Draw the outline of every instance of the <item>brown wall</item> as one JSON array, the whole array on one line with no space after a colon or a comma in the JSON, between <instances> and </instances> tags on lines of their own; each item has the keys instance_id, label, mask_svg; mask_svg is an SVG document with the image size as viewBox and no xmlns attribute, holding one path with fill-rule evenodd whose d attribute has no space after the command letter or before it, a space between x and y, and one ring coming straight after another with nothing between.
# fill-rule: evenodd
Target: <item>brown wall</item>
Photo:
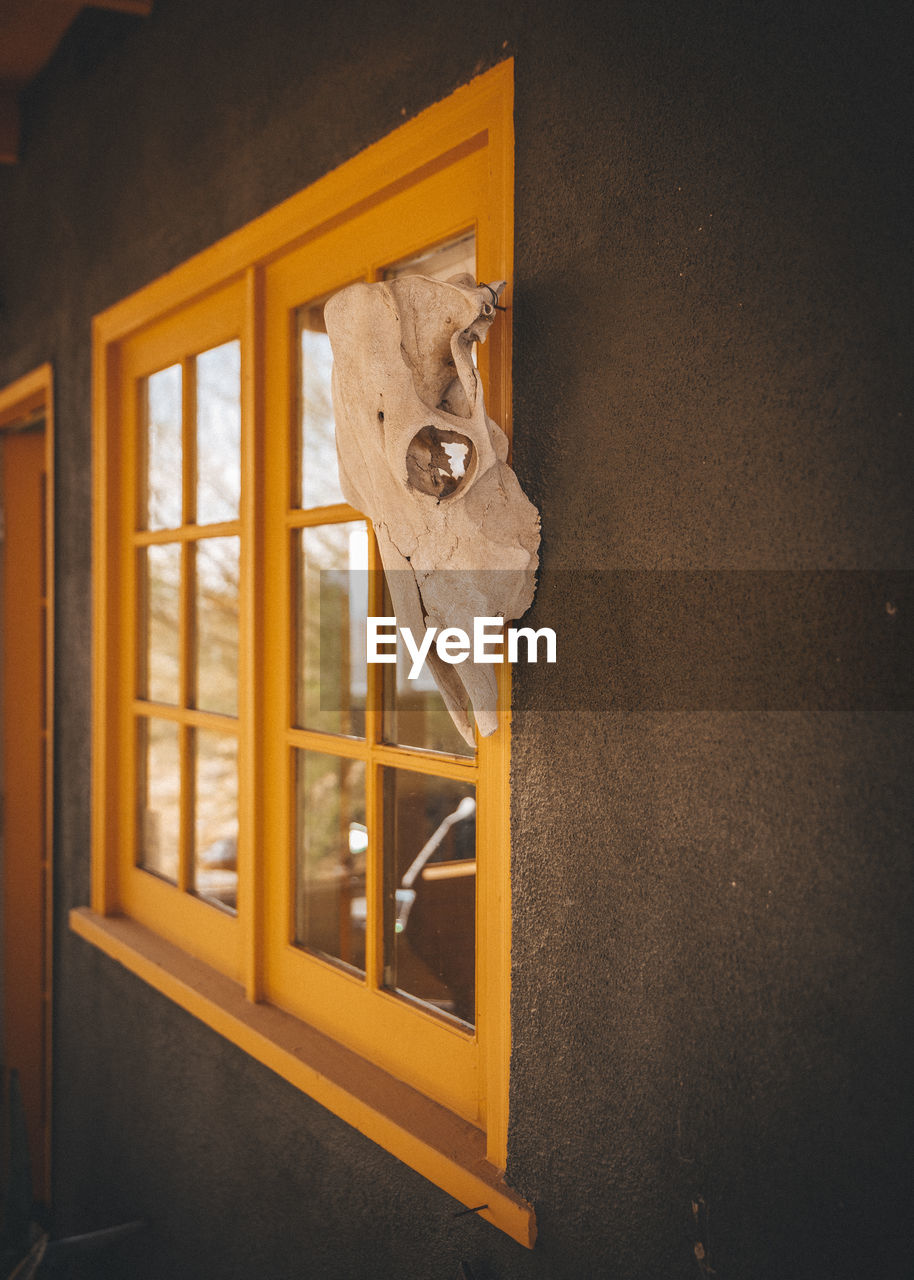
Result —
<instances>
[{"instance_id":1,"label":"brown wall","mask_svg":"<svg viewBox=\"0 0 914 1280\"><path fill-rule=\"evenodd\" d=\"M83 1230L142 1215L153 1224L142 1247L111 1260L109 1273L138 1279L456 1277L461 1260L487 1280L665 1279L702 1275L699 1244L717 1276L798 1280L907 1276L911 1251L911 800L910 591L903 571L911 564L911 184L909 72L900 18L885 6L645 2L430 5L159 0L149 20L86 13L26 99L24 163L0 174L0 382L52 359L58 391L56 1209L60 1230ZM560 633L555 672L517 672L513 775L514 999L510 1178L537 1206L541 1241L530 1254L473 1217L453 1218L454 1202L68 933L65 911L89 898L90 317L311 181L508 52L516 58L515 456L520 477L543 511L543 585L534 616Z\"/></svg>"}]
</instances>

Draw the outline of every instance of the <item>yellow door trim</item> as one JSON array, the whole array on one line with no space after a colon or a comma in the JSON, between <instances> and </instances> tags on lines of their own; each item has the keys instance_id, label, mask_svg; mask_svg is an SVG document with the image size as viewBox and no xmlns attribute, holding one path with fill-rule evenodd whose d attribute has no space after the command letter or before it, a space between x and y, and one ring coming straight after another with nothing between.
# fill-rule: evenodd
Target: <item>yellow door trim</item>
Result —
<instances>
[{"instance_id":1,"label":"yellow door trim","mask_svg":"<svg viewBox=\"0 0 914 1280\"><path fill-rule=\"evenodd\" d=\"M36 604L44 619L32 619L33 627L43 627L43 639L34 653L23 656L34 659L42 669L36 675L43 686L38 695L42 702L37 750L39 764L41 867L15 867L5 858L6 889L3 928L4 948L12 946L10 922L19 894L28 894L41 921L41 934L33 961L39 991L32 990L30 998L39 1000L41 1083L22 1080L32 1153L34 1193L46 1201L50 1200L51 1170L51 1072L53 919L52 906L53 876L53 762L54 508L53 485L54 434L53 376L50 364L45 364L0 390L0 443L43 422L41 442L36 439L28 465L39 469L39 489L26 496L20 518L33 529L37 541L31 561L40 563L40 582L30 589L29 608ZM9 1030L9 1016L18 1016L9 1008L10 988L5 993L4 1023ZM4 965L8 983L12 970L9 957ZM30 883L19 882L18 872L23 871ZM14 726L3 724L4 750L6 733Z\"/></svg>"}]
</instances>

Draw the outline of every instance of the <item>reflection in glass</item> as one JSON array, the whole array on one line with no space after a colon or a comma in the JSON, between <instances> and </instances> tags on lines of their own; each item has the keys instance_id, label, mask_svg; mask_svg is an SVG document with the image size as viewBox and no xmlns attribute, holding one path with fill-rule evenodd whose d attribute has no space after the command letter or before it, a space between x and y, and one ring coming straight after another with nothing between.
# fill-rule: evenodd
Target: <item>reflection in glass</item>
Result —
<instances>
[{"instance_id":1,"label":"reflection in glass","mask_svg":"<svg viewBox=\"0 0 914 1280\"><path fill-rule=\"evenodd\" d=\"M239 600L239 537L206 538L196 543L196 703L197 709L237 716L238 692Z\"/></svg>"},{"instance_id":2,"label":"reflection in glass","mask_svg":"<svg viewBox=\"0 0 914 1280\"><path fill-rule=\"evenodd\" d=\"M401 260L387 268L382 275L385 280L391 280L403 275L416 274L444 281L461 274L469 275L476 282L475 232L470 231L451 240Z\"/></svg>"},{"instance_id":3,"label":"reflection in glass","mask_svg":"<svg viewBox=\"0 0 914 1280\"><path fill-rule=\"evenodd\" d=\"M152 701L177 705L179 700L180 651L179 634L181 566L181 550L178 544L150 545L141 551L141 581L144 585L145 603L143 614L145 621L145 644L142 664L143 676L140 682L140 696Z\"/></svg>"},{"instance_id":4,"label":"reflection in glass","mask_svg":"<svg viewBox=\"0 0 914 1280\"><path fill-rule=\"evenodd\" d=\"M146 381L146 527L150 529L179 527L182 521L182 369L179 363L151 375Z\"/></svg>"},{"instance_id":5,"label":"reflection in glass","mask_svg":"<svg viewBox=\"0 0 914 1280\"><path fill-rule=\"evenodd\" d=\"M476 894L475 787L460 781L423 775L402 769L384 768L384 984L470 1025L475 1021L475 912Z\"/></svg>"},{"instance_id":6,"label":"reflection in glass","mask_svg":"<svg viewBox=\"0 0 914 1280\"><path fill-rule=\"evenodd\" d=\"M341 503L345 500L339 486L331 390L332 355L323 319L323 302L301 307L298 313L300 374L299 381L299 396L301 431L301 505L305 508Z\"/></svg>"},{"instance_id":7,"label":"reflection in glass","mask_svg":"<svg viewBox=\"0 0 914 1280\"><path fill-rule=\"evenodd\" d=\"M426 664L413 681L407 678L413 662L403 644L397 644L397 664L385 664L381 667L383 684L383 741L391 743L472 758L475 753L458 732ZM384 590L384 616L392 616L394 612L386 583Z\"/></svg>"},{"instance_id":8,"label":"reflection in glass","mask_svg":"<svg viewBox=\"0 0 914 1280\"><path fill-rule=\"evenodd\" d=\"M305 728L357 737L364 737L367 681L366 644L366 621L368 610L368 537L366 525L360 521L311 527L300 531L296 602L298 647L297 722Z\"/></svg>"},{"instance_id":9,"label":"reflection in glass","mask_svg":"<svg viewBox=\"0 0 914 1280\"><path fill-rule=\"evenodd\" d=\"M194 733L195 757L194 887L199 896L233 911L237 909L238 784L237 740L231 736L198 730Z\"/></svg>"},{"instance_id":10,"label":"reflection in glass","mask_svg":"<svg viewBox=\"0 0 914 1280\"><path fill-rule=\"evenodd\" d=\"M178 876L180 840L180 754L178 726L170 722L154 719L138 721L139 837L139 865L176 884Z\"/></svg>"},{"instance_id":11,"label":"reflection in glass","mask_svg":"<svg viewBox=\"0 0 914 1280\"><path fill-rule=\"evenodd\" d=\"M234 340L199 355L196 360L197 498L196 523L207 524L237 519L239 514L240 492L240 341Z\"/></svg>"},{"instance_id":12,"label":"reflection in glass","mask_svg":"<svg viewBox=\"0 0 914 1280\"><path fill-rule=\"evenodd\" d=\"M364 970L366 906L365 889L367 834L365 823L365 762L296 750L296 828L295 943L359 970Z\"/></svg>"}]
</instances>

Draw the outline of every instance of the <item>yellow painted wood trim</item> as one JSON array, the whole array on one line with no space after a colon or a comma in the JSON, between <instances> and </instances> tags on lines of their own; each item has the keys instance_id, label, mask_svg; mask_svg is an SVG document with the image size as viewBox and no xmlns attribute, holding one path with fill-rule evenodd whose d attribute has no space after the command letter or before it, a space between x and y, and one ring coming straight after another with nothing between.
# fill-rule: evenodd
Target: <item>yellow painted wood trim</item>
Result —
<instances>
[{"instance_id":1,"label":"yellow painted wood trim","mask_svg":"<svg viewBox=\"0 0 914 1280\"><path fill-rule=\"evenodd\" d=\"M44 808L44 857L46 870L44 913L45 937L45 1045L46 1067L45 1074L44 1185L39 1189L46 1199L50 1198L52 1166L53 999L53 936L54 758L54 731L55 533L55 408L53 369L51 363L45 363L0 390L0 429L15 429L16 423L40 411L44 416L45 497L44 501L45 619L44 659L45 663Z\"/></svg>"},{"instance_id":2,"label":"yellow painted wood trim","mask_svg":"<svg viewBox=\"0 0 914 1280\"><path fill-rule=\"evenodd\" d=\"M354 508L345 503L339 503L326 506L304 509L298 508L288 511L286 519L287 527L291 529L302 528L327 524L367 520L365 516Z\"/></svg>"},{"instance_id":3,"label":"yellow painted wood trim","mask_svg":"<svg viewBox=\"0 0 914 1280\"><path fill-rule=\"evenodd\" d=\"M219 285L198 295L194 293L174 298L174 305L162 313L150 313L143 325L133 329L119 340L123 348L125 376L140 380L175 364L183 365L182 398L188 389L188 362L201 352L240 338L243 326L245 290L245 272L237 272L220 281ZM103 341L110 342L102 317L96 317L103 334ZM180 308L180 317L174 314Z\"/></svg>"},{"instance_id":4,"label":"yellow painted wood trim","mask_svg":"<svg viewBox=\"0 0 914 1280\"><path fill-rule=\"evenodd\" d=\"M46 1113L44 1165L46 1182L45 1192L49 1200L52 1186L53 1074L53 997L54 969L53 962L54 880L54 761L55 615L55 408L53 374L49 363L39 370L44 386L46 483L45 500L45 602L46 626L45 649L46 674L45 801L45 851L47 874L45 888L46 965L45 984L47 994L45 1043L47 1064L45 1105Z\"/></svg>"},{"instance_id":5,"label":"yellow painted wood trim","mask_svg":"<svg viewBox=\"0 0 914 1280\"><path fill-rule=\"evenodd\" d=\"M477 860L483 865L476 881L479 895L477 909L486 927L479 930L480 944L478 977L481 1017L479 1036L485 1052L482 1067L485 1087L486 1109L487 1158L500 1169L506 1167L511 1033L510 1014L511 895L510 886L510 666L506 663L497 669L499 681L499 729L493 737L479 740L480 784L490 798L477 839L478 849Z\"/></svg>"},{"instance_id":6,"label":"yellow painted wood trim","mask_svg":"<svg viewBox=\"0 0 914 1280\"><path fill-rule=\"evenodd\" d=\"M137 530L133 535L134 546L141 547L164 544L191 542L204 542L206 539L240 535L243 527L241 521L234 520L215 524L207 525L186 524L169 529Z\"/></svg>"},{"instance_id":7,"label":"yellow painted wood trim","mask_svg":"<svg viewBox=\"0 0 914 1280\"><path fill-rule=\"evenodd\" d=\"M119 620L119 580L118 493L110 478L120 473L120 397L115 376L119 350L106 344L96 321L94 325L92 414L93 428L93 658L92 729L93 750L91 832L93 853L91 865L91 903L94 910L104 915L116 909L117 860L112 854L118 834L119 795L116 783L119 707L113 694L119 680L111 656L117 652L116 640Z\"/></svg>"},{"instance_id":8,"label":"yellow painted wood trim","mask_svg":"<svg viewBox=\"0 0 914 1280\"><path fill-rule=\"evenodd\" d=\"M229 736L239 736L239 719L222 713L205 711L194 708L137 699L131 705L133 716L162 720Z\"/></svg>"},{"instance_id":9,"label":"yellow painted wood trim","mask_svg":"<svg viewBox=\"0 0 914 1280\"><path fill-rule=\"evenodd\" d=\"M357 1054L370 1058L398 1078L407 1081L470 1123L480 1122L477 1039L472 1028L439 1015L426 1005L385 989L371 990L358 971L349 971L288 942L285 946L272 945L267 961L265 996L307 1025L336 1038Z\"/></svg>"},{"instance_id":10,"label":"yellow painted wood trim","mask_svg":"<svg viewBox=\"0 0 914 1280\"><path fill-rule=\"evenodd\" d=\"M53 377L51 365L47 362L0 389L0 428L10 426L27 417L35 410L44 409L49 413L52 400Z\"/></svg>"},{"instance_id":11,"label":"yellow painted wood trim","mask_svg":"<svg viewBox=\"0 0 914 1280\"><path fill-rule=\"evenodd\" d=\"M263 271L255 266L248 270L245 281L244 325L242 334L241 437L241 558L239 660L239 711L240 735L238 765L239 791L238 874L241 933L240 962L247 999L257 1001L263 995L264 889L263 859L256 854L265 847L263 805L257 801L263 794L263 687L258 675L265 667L267 643L258 593L264 580L264 439L265 435L264 344L265 297Z\"/></svg>"},{"instance_id":12,"label":"yellow painted wood trim","mask_svg":"<svg viewBox=\"0 0 914 1280\"><path fill-rule=\"evenodd\" d=\"M132 921L117 917L103 918L82 907L70 913L70 929L374 1141L467 1207L488 1206L478 1214L529 1249L535 1244L536 1226L533 1208L506 1185L498 1169L485 1160L484 1137L478 1129L334 1041L270 1005L247 1002L242 986L195 960Z\"/></svg>"},{"instance_id":13,"label":"yellow painted wood trim","mask_svg":"<svg viewBox=\"0 0 914 1280\"><path fill-rule=\"evenodd\" d=\"M234 978L240 978L242 971L240 957L241 941L239 918L222 907L183 890L152 872L131 864L122 866L119 882L119 895L124 911L140 924L154 930L171 943L184 949L188 954Z\"/></svg>"},{"instance_id":14,"label":"yellow painted wood trim","mask_svg":"<svg viewBox=\"0 0 914 1280\"><path fill-rule=\"evenodd\" d=\"M478 140L479 145L510 126L513 103L513 60L508 59L457 90L443 103L433 106L308 187L96 317L102 342L115 341L191 298L222 287L227 279L299 242L325 232L328 223L352 212L354 192L375 192L375 199L386 199L391 190L390 173L402 175L401 182L425 166L446 163L462 148Z\"/></svg>"},{"instance_id":15,"label":"yellow painted wood trim","mask_svg":"<svg viewBox=\"0 0 914 1280\"><path fill-rule=\"evenodd\" d=\"M474 782L478 776L477 758L456 756L424 749L384 743L378 743L373 750L373 757L379 763L389 767L406 769L418 773L460 780L470 783Z\"/></svg>"},{"instance_id":16,"label":"yellow painted wood trim","mask_svg":"<svg viewBox=\"0 0 914 1280\"><path fill-rule=\"evenodd\" d=\"M316 730L291 728L285 733L289 746L345 758L366 760L371 759L386 766L411 770L417 773L474 782L478 773L477 761L471 757L462 757L416 748L383 743L371 743L368 739L338 736Z\"/></svg>"}]
</instances>

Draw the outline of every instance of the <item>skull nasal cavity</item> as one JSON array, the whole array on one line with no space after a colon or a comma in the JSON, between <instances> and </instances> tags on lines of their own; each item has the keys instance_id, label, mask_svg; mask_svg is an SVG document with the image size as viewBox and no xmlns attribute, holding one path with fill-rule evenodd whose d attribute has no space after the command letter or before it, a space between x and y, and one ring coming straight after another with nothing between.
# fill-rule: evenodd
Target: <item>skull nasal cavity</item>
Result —
<instances>
[{"instance_id":1,"label":"skull nasal cavity","mask_svg":"<svg viewBox=\"0 0 914 1280\"><path fill-rule=\"evenodd\" d=\"M413 438L407 450L406 461L408 483L414 490L440 499L451 495L461 487L470 473L475 451L472 441L462 434L428 425L422 428Z\"/></svg>"}]
</instances>

